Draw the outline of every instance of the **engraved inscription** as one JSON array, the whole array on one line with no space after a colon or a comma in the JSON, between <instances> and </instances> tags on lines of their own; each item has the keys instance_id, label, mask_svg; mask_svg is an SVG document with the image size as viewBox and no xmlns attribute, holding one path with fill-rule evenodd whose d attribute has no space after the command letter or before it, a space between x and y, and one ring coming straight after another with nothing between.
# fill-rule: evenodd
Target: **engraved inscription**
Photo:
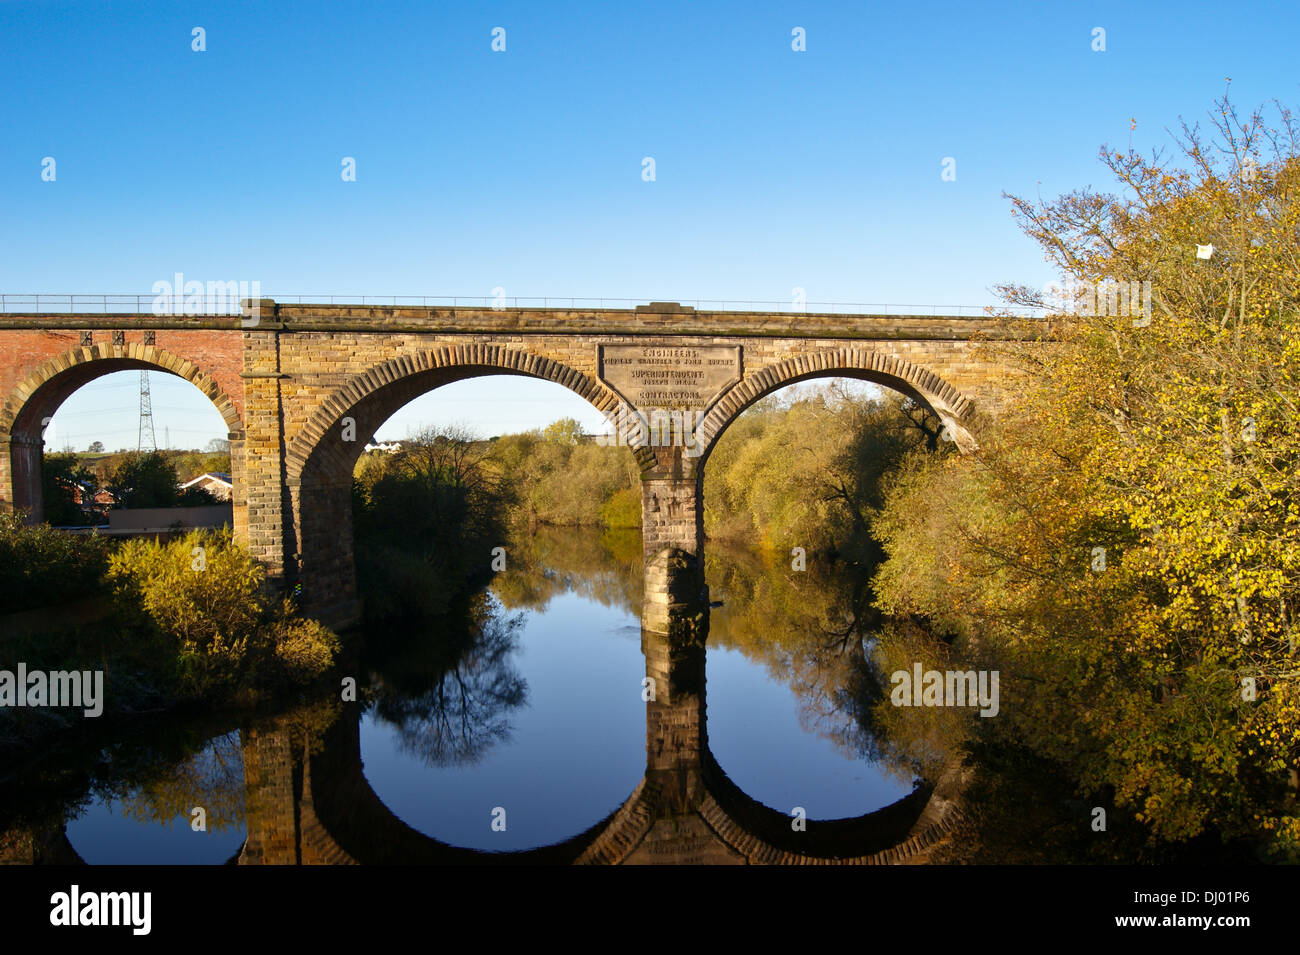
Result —
<instances>
[{"instance_id":1,"label":"engraved inscription","mask_svg":"<svg viewBox=\"0 0 1300 955\"><path fill-rule=\"evenodd\" d=\"M640 408L698 408L710 403L725 389L739 380L742 372L740 346L670 346L608 345L600 349L600 378L634 406Z\"/></svg>"}]
</instances>

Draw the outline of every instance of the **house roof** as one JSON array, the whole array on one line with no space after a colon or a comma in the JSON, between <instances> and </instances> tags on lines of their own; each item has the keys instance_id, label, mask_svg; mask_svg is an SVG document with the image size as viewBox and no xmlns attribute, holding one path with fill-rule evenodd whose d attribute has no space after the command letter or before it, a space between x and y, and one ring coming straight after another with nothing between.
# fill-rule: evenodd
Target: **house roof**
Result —
<instances>
[{"instance_id":1,"label":"house roof","mask_svg":"<svg viewBox=\"0 0 1300 955\"><path fill-rule=\"evenodd\" d=\"M182 489L190 487L202 481L215 481L230 487L232 486L231 477L229 473L223 472L206 472L191 480L180 485Z\"/></svg>"}]
</instances>

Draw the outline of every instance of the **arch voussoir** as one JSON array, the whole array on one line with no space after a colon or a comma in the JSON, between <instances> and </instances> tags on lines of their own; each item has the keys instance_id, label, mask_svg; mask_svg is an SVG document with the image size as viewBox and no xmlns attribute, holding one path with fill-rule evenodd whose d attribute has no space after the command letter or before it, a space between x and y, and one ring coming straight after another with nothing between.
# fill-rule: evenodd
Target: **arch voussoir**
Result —
<instances>
[{"instance_id":1,"label":"arch voussoir","mask_svg":"<svg viewBox=\"0 0 1300 955\"><path fill-rule=\"evenodd\" d=\"M325 448L323 439L341 418L353 411L372 395L386 388L401 387L402 382L440 369L479 366L504 373L523 374L559 383L602 410L615 407L620 399L596 380L578 370L545 357L497 345L461 344L450 346L437 346L383 362L353 376L322 402L289 442L285 454L290 479L298 482L313 457L327 454L345 465L344 458Z\"/></svg>"},{"instance_id":2,"label":"arch voussoir","mask_svg":"<svg viewBox=\"0 0 1300 955\"><path fill-rule=\"evenodd\" d=\"M747 407L764 396L786 385L814 376L832 376L863 377L921 399L934 411L960 429L974 408L974 402L933 371L887 353L850 348L835 348L799 355L761 369L736 384L710 409L697 432L697 440L704 445L706 459L720 433ZM970 442L966 435L962 442Z\"/></svg>"},{"instance_id":3,"label":"arch voussoir","mask_svg":"<svg viewBox=\"0 0 1300 955\"><path fill-rule=\"evenodd\" d=\"M191 383L212 402L222 416L229 432L243 432L243 422L234 400L223 391L213 378L193 363L164 350L153 347L146 352L136 350L133 346L97 344L72 349L45 361L14 386L0 407L0 433L11 433L23 410L37 393L55 379L78 367L104 361L130 361L150 365L183 378Z\"/></svg>"}]
</instances>

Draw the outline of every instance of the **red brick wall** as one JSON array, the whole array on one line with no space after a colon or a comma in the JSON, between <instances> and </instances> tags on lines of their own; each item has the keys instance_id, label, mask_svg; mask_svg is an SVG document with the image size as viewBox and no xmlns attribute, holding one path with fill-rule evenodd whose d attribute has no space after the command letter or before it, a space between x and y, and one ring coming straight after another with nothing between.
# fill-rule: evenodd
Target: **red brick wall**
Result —
<instances>
[{"instance_id":1,"label":"red brick wall","mask_svg":"<svg viewBox=\"0 0 1300 955\"><path fill-rule=\"evenodd\" d=\"M121 370L154 368L190 379L213 400L232 433L243 431L245 398L242 378L243 338L237 320L195 319L190 327L148 328L154 337L152 347L144 343L150 316L58 317L61 327L23 327L51 322L49 316L0 316L0 509L27 509L36 520L42 509L40 479L42 419L52 415L71 393L102 375ZM238 474L242 468L235 445L242 451L242 440L232 443L232 469ZM238 512L240 502L236 502L237 526L247 525ZM90 334L90 345L82 345L84 333ZM122 332L122 341L114 343L114 332Z\"/></svg>"},{"instance_id":2,"label":"red brick wall","mask_svg":"<svg viewBox=\"0 0 1300 955\"><path fill-rule=\"evenodd\" d=\"M155 329L155 346L190 362L214 381L231 400L243 419L242 338L239 328L227 329ZM0 401L8 400L17 385L47 362L80 347L82 329L54 330L49 329L31 330L4 328L0 333ZM143 343L144 331L124 322L121 327L127 344ZM109 344L112 340L112 327L90 329L94 345Z\"/></svg>"}]
</instances>

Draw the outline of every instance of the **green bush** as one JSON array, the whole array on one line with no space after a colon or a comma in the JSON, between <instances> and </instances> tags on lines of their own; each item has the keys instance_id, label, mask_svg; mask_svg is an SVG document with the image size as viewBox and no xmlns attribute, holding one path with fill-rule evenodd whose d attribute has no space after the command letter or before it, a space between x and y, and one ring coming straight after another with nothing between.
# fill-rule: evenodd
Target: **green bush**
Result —
<instances>
[{"instance_id":1,"label":"green bush","mask_svg":"<svg viewBox=\"0 0 1300 955\"><path fill-rule=\"evenodd\" d=\"M107 541L98 534L80 535L58 531L45 524L25 525L20 514L0 514L0 604L7 613L61 604L100 592L107 563Z\"/></svg>"},{"instance_id":2,"label":"green bush","mask_svg":"<svg viewBox=\"0 0 1300 955\"><path fill-rule=\"evenodd\" d=\"M136 629L153 634L165 652L174 654L175 674L181 694L198 698L262 691L285 676L294 684L312 679L328 669L338 648L337 638L318 623L293 617L291 605L272 608L263 592L264 570L223 531L196 531L165 543L139 539L127 541L111 556L107 575L120 614Z\"/></svg>"},{"instance_id":3,"label":"green bush","mask_svg":"<svg viewBox=\"0 0 1300 955\"><path fill-rule=\"evenodd\" d=\"M267 608L260 592L264 574L262 568L234 542L228 529L215 532L195 531L164 543L143 539L125 540L109 560L108 578L117 596L148 616L167 632L175 634L187 649L203 652L215 639L226 643L253 630Z\"/></svg>"},{"instance_id":4,"label":"green bush","mask_svg":"<svg viewBox=\"0 0 1300 955\"><path fill-rule=\"evenodd\" d=\"M271 624L275 659L279 662L282 674L289 684L300 685L311 684L329 671L340 648L339 638L318 621L283 615Z\"/></svg>"}]
</instances>

